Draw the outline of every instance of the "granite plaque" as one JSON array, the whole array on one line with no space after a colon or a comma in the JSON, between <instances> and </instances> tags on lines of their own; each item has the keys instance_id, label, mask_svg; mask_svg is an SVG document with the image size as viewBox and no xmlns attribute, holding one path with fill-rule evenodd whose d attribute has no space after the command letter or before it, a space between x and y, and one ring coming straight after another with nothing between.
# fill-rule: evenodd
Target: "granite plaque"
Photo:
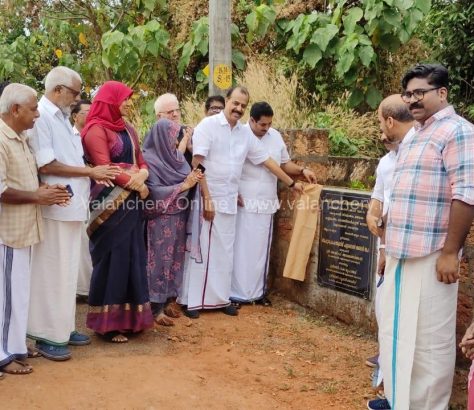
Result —
<instances>
[{"instance_id":1,"label":"granite plaque","mask_svg":"<svg viewBox=\"0 0 474 410\"><path fill-rule=\"evenodd\" d=\"M332 288L336 290L366 299L370 299L376 260L376 239L369 231L366 222L366 215L368 204L370 200L370 194L346 189L323 189L321 196L321 210L318 266L317 281L319 285Z\"/></svg>"}]
</instances>

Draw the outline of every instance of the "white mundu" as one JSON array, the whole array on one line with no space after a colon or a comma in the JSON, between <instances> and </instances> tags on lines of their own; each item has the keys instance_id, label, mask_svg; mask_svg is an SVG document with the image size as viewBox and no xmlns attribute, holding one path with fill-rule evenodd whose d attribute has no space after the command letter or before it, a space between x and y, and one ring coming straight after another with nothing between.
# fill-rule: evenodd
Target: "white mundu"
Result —
<instances>
[{"instance_id":1,"label":"white mundu","mask_svg":"<svg viewBox=\"0 0 474 410\"><path fill-rule=\"evenodd\" d=\"M231 289L231 300L243 302L251 302L261 298L265 295L273 224L273 216L279 207L277 192L277 177L261 165L255 165L247 160L244 165L239 185L239 193L244 202L244 206L238 208L234 252L234 265ZM286 146L280 133L271 127L269 130L260 140L269 154L278 164L287 163L290 159ZM247 124L248 131L253 133L249 125Z\"/></svg>"},{"instance_id":2,"label":"white mundu","mask_svg":"<svg viewBox=\"0 0 474 410\"><path fill-rule=\"evenodd\" d=\"M206 169L205 173L211 197L214 202L216 214L213 222L203 221L200 238L202 257L202 263L197 263L194 259L190 259L183 283L188 283L187 294L185 288L181 293L179 303L186 304L189 310L222 308L230 304L230 291L233 262L233 249L234 245L238 187L243 165L246 159L257 165L266 161L269 157L261 142L240 123L231 128L223 112L219 114L203 119L194 130L193 139L193 154L205 157L203 164Z\"/></svg>"}]
</instances>

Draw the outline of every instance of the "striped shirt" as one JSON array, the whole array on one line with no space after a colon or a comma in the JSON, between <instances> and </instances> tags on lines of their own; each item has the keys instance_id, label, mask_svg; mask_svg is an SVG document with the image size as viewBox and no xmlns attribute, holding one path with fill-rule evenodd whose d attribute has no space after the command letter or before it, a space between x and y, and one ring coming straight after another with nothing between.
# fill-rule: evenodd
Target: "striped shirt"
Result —
<instances>
[{"instance_id":1,"label":"striped shirt","mask_svg":"<svg viewBox=\"0 0 474 410\"><path fill-rule=\"evenodd\" d=\"M36 191L39 187L39 180L35 160L27 142L27 136L23 133L19 135L0 118L0 185L2 189L0 195L8 188L29 192ZM15 248L24 248L40 242L42 235L42 221L40 206L33 204L13 204L3 203L0 215L0 244Z\"/></svg>"},{"instance_id":2,"label":"striped shirt","mask_svg":"<svg viewBox=\"0 0 474 410\"><path fill-rule=\"evenodd\" d=\"M474 206L474 126L466 120L456 114L451 105L435 114L423 124L415 124L416 133L408 143L401 145L393 178L393 186L388 214L386 237L386 254L399 259L422 257L442 249L447 236L449 217L452 200L459 200Z\"/></svg>"}]
</instances>

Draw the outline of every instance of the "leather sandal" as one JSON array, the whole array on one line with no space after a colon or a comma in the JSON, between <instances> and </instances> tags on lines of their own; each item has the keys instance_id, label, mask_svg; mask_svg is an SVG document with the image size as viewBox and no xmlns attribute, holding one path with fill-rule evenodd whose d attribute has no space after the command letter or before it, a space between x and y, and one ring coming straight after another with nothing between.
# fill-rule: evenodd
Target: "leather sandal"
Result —
<instances>
[{"instance_id":1,"label":"leather sandal","mask_svg":"<svg viewBox=\"0 0 474 410\"><path fill-rule=\"evenodd\" d=\"M14 360L0 369L3 373L14 375L23 375L30 374L33 370L33 369L28 363L18 360L14 359ZM11 368L12 366L13 364L13 368Z\"/></svg>"}]
</instances>

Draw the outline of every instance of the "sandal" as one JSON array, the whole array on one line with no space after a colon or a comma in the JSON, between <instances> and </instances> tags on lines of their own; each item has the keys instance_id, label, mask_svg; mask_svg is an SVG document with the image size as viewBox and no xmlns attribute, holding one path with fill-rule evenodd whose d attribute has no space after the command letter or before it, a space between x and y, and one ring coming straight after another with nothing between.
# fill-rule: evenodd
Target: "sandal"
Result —
<instances>
[{"instance_id":1,"label":"sandal","mask_svg":"<svg viewBox=\"0 0 474 410\"><path fill-rule=\"evenodd\" d=\"M14 359L13 361L6 365L1 368L1 370L3 373L15 375L23 375L30 374L33 370L33 369L28 363L18 360Z\"/></svg>"},{"instance_id":2,"label":"sandal","mask_svg":"<svg viewBox=\"0 0 474 410\"><path fill-rule=\"evenodd\" d=\"M171 318L177 318L181 317L181 310L179 306L178 306L176 302L170 302L164 309L164 311L165 315Z\"/></svg>"},{"instance_id":3,"label":"sandal","mask_svg":"<svg viewBox=\"0 0 474 410\"><path fill-rule=\"evenodd\" d=\"M27 357L30 358L38 358L42 356L41 352L39 352L36 348L30 347L28 345L27 350Z\"/></svg>"},{"instance_id":4,"label":"sandal","mask_svg":"<svg viewBox=\"0 0 474 410\"><path fill-rule=\"evenodd\" d=\"M254 302L255 305L259 305L263 306L268 307L272 306L272 302L267 297L263 297L255 301Z\"/></svg>"},{"instance_id":5,"label":"sandal","mask_svg":"<svg viewBox=\"0 0 474 410\"><path fill-rule=\"evenodd\" d=\"M164 313L160 313L157 317L154 318L154 320L157 325L166 326L173 326L175 325L173 320Z\"/></svg>"}]
</instances>

